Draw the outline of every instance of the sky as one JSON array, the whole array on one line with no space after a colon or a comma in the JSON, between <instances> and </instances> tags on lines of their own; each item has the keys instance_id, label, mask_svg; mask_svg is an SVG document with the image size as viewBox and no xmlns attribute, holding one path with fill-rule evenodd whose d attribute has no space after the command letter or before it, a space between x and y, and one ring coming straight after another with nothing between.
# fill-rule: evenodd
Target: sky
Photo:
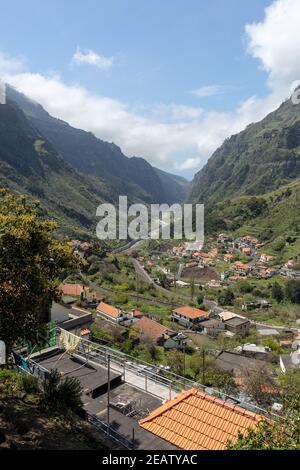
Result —
<instances>
[{"instance_id":1,"label":"sky","mask_svg":"<svg viewBox=\"0 0 300 470\"><path fill-rule=\"evenodd\" d=\"M43 105L51 114L65 120L74 126L93 132L101 139L116 142L127 156L141 156L157 167L190 178L199 170L224 139L262 118L288 97L300 78L300 0L209 0L84 0L50 0L42 2L38 0L0 0L1 16L0 39L0 78Z\"/></svg>"}]
</instances>

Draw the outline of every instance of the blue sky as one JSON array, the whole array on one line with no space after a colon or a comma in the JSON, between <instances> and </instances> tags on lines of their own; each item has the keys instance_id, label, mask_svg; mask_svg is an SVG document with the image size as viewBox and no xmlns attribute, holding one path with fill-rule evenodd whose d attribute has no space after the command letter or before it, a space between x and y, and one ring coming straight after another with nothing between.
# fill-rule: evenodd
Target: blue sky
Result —
<instances>
[{"instance_id":1,"label":"blue sky","mask_svg":"<svg viewBox=\"0 0 300 470\"><path fill-rule=\"evenodd\" d=\"M255 52L255 48L272 47L254 30L250 35L245 31L246 25L261 24L269 32L272 13L266 14L264 8L281 3L295 3L295 0L253 0L249 2L238 0L101 0L54 0L42 2L38 0L12 0L8 2L1 1L0 53L2 57L2 73L16 86L44 105L55 115L70 120L72 124L91 130L106 140L113 140L122 147L126 154L143 156L156 165L189 177L202 166L215 148L230 133L239 130L237 110L251 98L256 100L255 105L274 93L274 85L269 83L273 70L267 63L268 52ZM55 99L49 91L55 80L61 87L69 87L70 95L78 89L92 97L99 97L99 116L93 105L93 121L84 121L77 116L83 110L76 108L81 101L68 99L64 104L54 103L64 92ZM212 131L211 144L202 136L197 142L195 135L205 119L205 129L209 127L207 121L213 122L214 115L216 124L221 129ZM182 139L186 144L171 145L172 135L184 131ZM258 117L275 105L275 100L270 100ZM127 114L131 127L126 129L125 121ZM226 115L229 121L234 120L232 127L227 126ZM109 123L102 123L106 111ZM249 43L254 40L253 50L249 52ZM243 114L242 126L249 123ZM253 110L248 120L253 120ZM33 81L39 77L39 84Z\"/></svg>"}]
</instances>

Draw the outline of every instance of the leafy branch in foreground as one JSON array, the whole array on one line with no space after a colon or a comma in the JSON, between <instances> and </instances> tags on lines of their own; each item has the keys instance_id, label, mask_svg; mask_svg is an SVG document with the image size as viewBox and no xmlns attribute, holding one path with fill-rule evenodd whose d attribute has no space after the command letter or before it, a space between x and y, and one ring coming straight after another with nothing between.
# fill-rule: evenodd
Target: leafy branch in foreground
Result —
<instances>
[{"instance_id":1,"label":"leafy branch in foreground","mask_svg":"<svg viewBox=\"0 0 300 470\"><path fill-rule=\"evenodd\" d=\"M0 338L5 341L8 348L12 347L16 342L26 341L38 344L43 338L45 325L49 320L52 301L58 298L57 287L60 281L60 276L66 271L76 267L77 261L67 243L54 238L56 224L52 221L42 219L39 209L39 204L30 200L24 196L16 196L7 190L0 190Z\"/></svg>"},{"instance_id":2,"label":"leafy branch in foreground","mask_svg":"<svg viewBox=\"0 0 300 470\"><path fill-rule=\"evenodd\" d=\"M281 378L282 390L282 401L284 406L282 415L275 420L271 421L262 421L257 430L250 429L247 435L239 434L237 441L234 443L228 443L228 450L300 450L300 376L299 371L294 370L289 372Z\"/></svg>"}]
</instances>

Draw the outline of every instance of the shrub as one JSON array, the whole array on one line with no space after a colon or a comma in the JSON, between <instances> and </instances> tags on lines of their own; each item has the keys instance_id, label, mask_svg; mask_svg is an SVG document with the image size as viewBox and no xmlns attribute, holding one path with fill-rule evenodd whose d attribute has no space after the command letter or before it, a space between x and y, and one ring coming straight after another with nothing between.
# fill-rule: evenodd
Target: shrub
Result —
<instances>
[{"instance_id":1,"label":"shrub","mask_svg":"<svg viewBox=\"0 0 300 470\"><path fill-rule=\"evenodd\" d=\"M38 392L38 382L36 378L21 372L17 372L12 370L6 369L2 369L0 372L0 384L4 386L5 394L10 395L16 395L21 393L32 394Z\"/></svg>"},{"instance_id":2,"label":"shrub","mask_svg":"<svg viewBox=\"0 0 300 470\"><path fill-rule=\"evenodd\" d=\"M300 281L298 280L289 280L286 284L286 297L293 303L300 304Z\"/></svg>"},{"instance_id":3,"label":"shrub","mask_svg":"<svg viewBox=\"0 0 300 470\"><path fill-rule=\"evenodd\" d=\"M226 289L219 294L218 299L218 303L223 306L229 305L227 306L229 306L233 305L235 297L233 292L231 290L227 289Z\"/></svg>"},{"instance_id":4,"label":"shrub","mask_svg":"<svg viewBox=\"0 0 300 470\"><path fill-rule=\"evenodd\" d=\"M81 385L78 379L74 377L67 377L63 380L60 374L57 370L52 370L48 375L45 381L44 390L44 402L46 406L60 411L63 410L79 411L82 407L83 404L81 399L82 389Z\"/></svg>"},{"instance_id":5,"label":"shrub","mask_svg":"<svg viewBox=\"0 0 300 470\"><path fill-rule=\"evenodd\" d=\"M284 292L281 286L276 282L275 282L272 287L272 297L279 303L283 301L284 299Z\"/></svg>"}]
</instances>

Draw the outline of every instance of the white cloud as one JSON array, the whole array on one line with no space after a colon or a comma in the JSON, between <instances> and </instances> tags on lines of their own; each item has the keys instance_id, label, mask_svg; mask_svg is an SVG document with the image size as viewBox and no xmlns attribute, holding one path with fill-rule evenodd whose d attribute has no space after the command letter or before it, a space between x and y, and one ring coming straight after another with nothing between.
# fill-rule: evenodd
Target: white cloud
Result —
<instances>
[{"instance_id":1,"label":"white cloud","mask_svg":"<svg viewBox=\"0 0 300 470\"><path fill-rule=\"evenodd\" d=\"M215 96L217 95L224 94L229 89L225 86L221 85L206 85L208 86L203 86L197 89L190 91L192 92L190 93L199 98Z\"/></svg>"},{"instance_id":2,"label":"white cloud","mask_svg":"<svg viewBox=\"0 0 300 470\"><path fill-rule=\"evenodd\" d=\"M0 71L2 75L9 74L14 74L24 70L25 64L24 59L13 58L5 54L0 51Z\"/></svg>"},{"instance_id":3,"label":"white cloud","mask_svg":"<svg viewBox=\"0 0 300 470\"><path fill-rule=\"evenodd\" d=\"M241 130L251 123L261 119L269 112L275 109L289 93L291 84L294 80L300 79L300 63L296 52L300 50L300 37L298 24L300 19L300 0L277 0L266 10L263 22L246 25L246 33L249 46L247 51L259 61L260 66L267 72L267 80L269 92L264 98L250 97L230 112L204 112L201 108L177 104L156 104L151 107L133 108L128 104L110 97L92 94L81 85L64 83L58 75L49 75L21 70L20 62L0 54L0 73L4 79L31 98L39 102L53 115L67 121L72 125L92 132L101 139L116 142L128 156L143 156L152 163L169 171L182 171L189 175L194 168L198 170L212 153L227 137ZM186 157L193 154L192 158Z\"/></svg>"},{"instance_id":4,"label":"white cloud","mask_svg":"<svg viewBox=\"0 0 300 470\"><path fill-rule=\"evenodd\" d=\"M199 158L189 158L180 163L175 164L175 168L179 171L192 170L199 167L200 162L201 164L201 159Z\"/></svg>"},{"instance_id":5,"label":"white cloud","mask_svg":"<svg viewBox=\"0 0 300 470\"><path fill-rule=\"evenodd\" d=\"M166 123L181 121L194 121L198 119L203 114L203 109L199 107L180 105L174 103L168 104L162 103L154 104L150 106L139 106L135 107L134 112L144 116L150 117L155 120L159 120L161 122L168 122Z\"/></svg>"},{"instance_id":6,"label":"white cloud","mask_svg":"<svg viewBox=\"0 0 300 470\"><path fill-rule=\"evenodd\" d=\"M114 62L114 57L106 57L97 53L92 50L90 50L83 52L81 50L78 46L77 49L73 56L72 61L72 63L74 63L78 65L86 64L97 67L98 68L102 70L107 70L111 68L113 66Z\"/></svg>"},{"instance_id":7,"label":"white cloud","mask_svg":"<svg viewBox=\"0 0 300 470\"><path fill-rule=\"evenodd\" d=\"M268 84L272 91L281 91L294 81L300 79L300 63L299 59L300 43L299 25L300 19L300 4L299 0L275 0L265 11L265 17L263 21L259 23L255 23L246 26L246 30L249 40L248 51L254 57L260 60L261 66L268 74Z\"/></svg>"}]
</instances>

